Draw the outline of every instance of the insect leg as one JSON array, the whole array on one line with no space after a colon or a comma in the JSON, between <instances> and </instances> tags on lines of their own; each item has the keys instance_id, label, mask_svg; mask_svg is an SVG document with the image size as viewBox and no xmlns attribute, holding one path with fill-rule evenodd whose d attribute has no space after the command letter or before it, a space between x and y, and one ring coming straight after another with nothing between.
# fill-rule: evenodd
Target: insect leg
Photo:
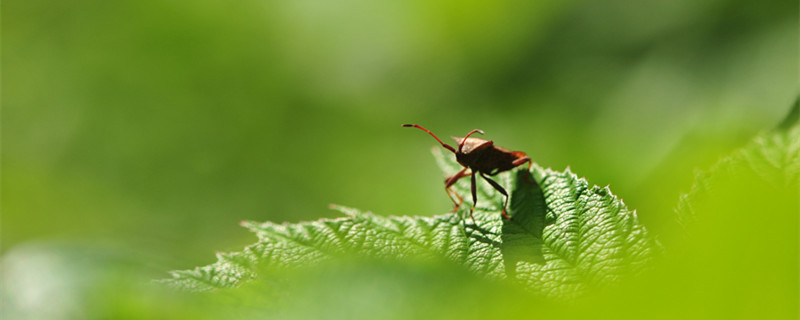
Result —
<instances>
[{"instance_id":1,"label":"insect leg","mask_svg":"<svg viewBox=\"0 0 800 320\"><path fill-rule=\"evenodd\" d=\"M510 218L506 213L506 208L508 204L509 198L509 197L505 189L496 182L488 177L481 173L481 177L487 181L490 184L498 191L505 196L505 199L502 211L502 214L505 219L510 219Z\"/></svg>"},{"instance_id":2,"label":"insect leg","mask_svg":"<svg viewBox=\"0 0 800 320\"><path fill-rule=\"evenodd\" d=\"M457 193L450 189L452 185L456 183L459 179L472 174L466 172L468 168L465 167L461 170L453 175L445 179L445 190L451 200L454 204L453 213L457 210L463 202L463 198ZM458 201L452 198L454 194L458 199Z\"/></svg>"},{"instance_id":3,"label":"insect leg","mask_svg":"<svg viewBox=\"0 0 800 320\"><path fill-rule=\"evenodd\" d=\"M445 190L454 205L452 212L456 212L463 202L463 198L456 192L451 189L445 189ZM455 200L454 198L453 196L455 196Z\"/></svg>"},{"instance_id":4,"label":"insect leg","mask_svg":"<svg viewBox=\"0 0 800 320\"><path fill-rule=\"evenodd\" d=\"M528 170L530 171L532 165L532 161L529 157L525 156L512 161L512 165L515 167L520 165L526 162L528 163Z\"/></svg>"},{"instance_id":5,"label":"insect leg","mask_svg":"<svg viewBox=\"0 0 800 320\"><path fill-rule=\"evenodd\" d=\"M528 163L528 170L530 173L532 165L532 160L523 153L520 153L519 156L522 156L521 157L513 161L512 164L515 167L520 165L526 162ZM529 183L530 184L535 184L532 180L530 175L525 175L525 181Z\"/></svg>"},{"instance_id":6,"label":"insect leg","mask_svg":"<svg viewBox=\"0 0 800 320\"><path fill-rule=\"evenodd\" d=\"M471 192L473 200L473 205L470 210L470 215L474 223L474 217L473 212L477 203L476 187L476 183L475 176L474 173L471 177Z\"/></svg>"}]
</instances>

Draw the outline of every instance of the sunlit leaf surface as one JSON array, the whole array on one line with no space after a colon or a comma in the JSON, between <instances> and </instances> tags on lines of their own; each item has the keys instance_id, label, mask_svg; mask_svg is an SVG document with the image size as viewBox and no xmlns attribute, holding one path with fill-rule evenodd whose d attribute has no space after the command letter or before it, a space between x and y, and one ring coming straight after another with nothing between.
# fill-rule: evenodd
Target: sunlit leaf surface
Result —
<instances>
[{"instance_id":1,"label":"sunlit leaf surface","mask_svg":"<svg viewBox=\"0 0 800 320\"><path fill-rule=\"evenodd\" d=\"M587 181L568 171L558 172L533 165L530 172L525 166L497 176L497 180L510 191L509 219L503 219L499 212L504 200L502 195L484 182L479 183L478 200L473 221L468 213L471 203L466 202L458 212L430 217L384 217L350 208L336 207L347 217L294 224L243 222L244 226L257 234L259 241L239 252L219 254L217 263L191 270L173 272L173 279L167 280L171 285L198 291L235 286L245 281L260 277L259 270L278 268L296 268L347 257L408 260L432 258L454 262L481 276L515 281L540 294L556 298L576 296L589 287L612 283L624 274L639 271L652 257L656 245L631 210L606 187L590 186ZM435 150L434 154L445 173L459 170L458 164L448 155ZM453 187L466 199L470 196L468 178Z\"/></svg>"}]
</instances>

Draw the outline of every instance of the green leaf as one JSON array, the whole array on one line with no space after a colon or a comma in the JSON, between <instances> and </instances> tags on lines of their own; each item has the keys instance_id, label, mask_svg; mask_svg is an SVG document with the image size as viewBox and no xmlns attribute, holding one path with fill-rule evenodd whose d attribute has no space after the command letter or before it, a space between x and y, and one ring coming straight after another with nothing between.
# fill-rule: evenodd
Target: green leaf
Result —
<instances>
[{"instance_id":1,"label":"green leaf","mask_svg":"<svg viewBox=\"0 0 800 320\"><path fill-rule=\"evenodd\" d=\"M800 98L798 98L789 113L775 129L760 134L743 147L735 151L715 164L708 171L696 173L695 181L689 192L681 195L675 211L679 222L685 227L691 224L699 213L696 207L718 189L725 188L729 185L741 183L749 179L757 181L756 183L764 183L771 187L789 191L796 190L800 179ZM750 192L751 196L758 192Z\"/></svg>"},{"instance_id":2,"label":"green leaf","mask_svg":"<svg viewBox=\"0 0 800 320\"><path fill-rule=\"evenodd\" d=\"M684 318L689 317L735 319L797 319L800 288L797 271L799 264L797 253L800 245L797 240L800 223L800 128L798 124L799 107L796 103L788 117L777 128L762 133L741 148L722 159L708 170L700 173L690 192L682 196L676 210L684 229L672 239L665 239L670 248L666 258L661 261L647 280L631 291L639 292L654 288L660 289L637 301L642 310L654 310L662 306L681 306L673 309L658 311L661 318ZM622 299L627 309L631 302Z\"/></svg>"},{"instance_id":3,"label":"green leaf","mask_svg":"<svg viewBox=\"0 0 800 320\"><path fill-rule=\"evenodd\" d=\"M496 180L510 192L509 220L502 218L499 212L505 198L484 181L478 184L478 201L473 220L469 218L470 201L466 201L458 212L430 217L384 217L350 208L334 207L347 217L294 224L243 222L244 226L257 234L259 241L240 252L217 255L218 261L214 264L189 270L172 272L173 278L164 281L172 286L198 291L237 286L251 279L270 277L266 270L295 269L353 257L395 260L438 259L455 263L480 276L495 279L506 279L523 284L532 291L548 297L560 298L577 296L588 288L611 284L626 274L640 271L652 258L656 244L631 210L606 187L589 186L588 182L569 171L557 172L533 165L530 172L523 167L495 176ZM434 156L447 174L461 169L450 154L444 155L435 148ZM471 199L468 179L463 179L453 187L466 199Z\"/></svg>"}]
</instances>

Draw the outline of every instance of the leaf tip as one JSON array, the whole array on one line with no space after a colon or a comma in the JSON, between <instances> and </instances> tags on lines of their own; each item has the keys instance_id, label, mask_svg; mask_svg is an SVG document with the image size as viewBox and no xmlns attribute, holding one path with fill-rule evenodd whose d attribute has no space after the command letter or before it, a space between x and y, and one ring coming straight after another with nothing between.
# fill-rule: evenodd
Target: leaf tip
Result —
<instances>
[{"instance_id":1,"label":"leaf tip","mask_svg":"<svg viewBox=\"0 0 800 320\"><path fill-rule=\"evenodd\" d=\"M261 224L257 222L249 220L243 220L239 222L239 225L246 228L251 229L257 228Z\"/></svg>"},{"instance_id":2,"label":"leaf tip","mask_svg":"<svg viewBox=\"0 0 800 320\"><path fill-rule=\"evenodd\" d=\"M349 207L334 204L330 204L329 209L337 211L342 213L350 217L359 217L364 215L364 213L363 213L357 209Z\"/></svg>"}]
</instances>

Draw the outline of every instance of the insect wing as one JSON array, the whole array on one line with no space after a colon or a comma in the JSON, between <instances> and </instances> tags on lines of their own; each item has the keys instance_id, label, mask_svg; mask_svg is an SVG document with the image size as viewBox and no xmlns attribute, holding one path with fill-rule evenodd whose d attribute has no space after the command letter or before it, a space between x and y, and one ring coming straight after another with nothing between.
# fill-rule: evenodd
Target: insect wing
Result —
<instances>
[{"instance_id":1,"label":"insect wing","mask_svg":"<svg viewBox=\"0 0 800 320\"><path fill-rule=\"evenodd\" d=\"M471 138L467 138L461 150L462 153L468 153L475 150L483 149L489 147L493 145L493 141L478 138L474 138L470 137ZM460 145L464 138L460 137L451 137Z\"/></svg>"}]
</instances>

